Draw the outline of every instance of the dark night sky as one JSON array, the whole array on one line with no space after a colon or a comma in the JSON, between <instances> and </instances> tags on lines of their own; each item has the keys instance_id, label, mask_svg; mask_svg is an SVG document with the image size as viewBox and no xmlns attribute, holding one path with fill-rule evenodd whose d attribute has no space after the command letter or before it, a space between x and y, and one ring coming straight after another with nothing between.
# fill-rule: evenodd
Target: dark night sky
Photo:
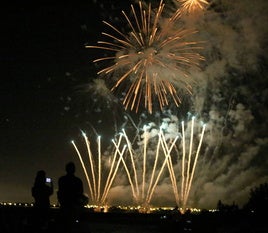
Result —
<instances>
[{"instance_id":1,"label":"dark night sky","mask_svg":"<svg viewBox=\"0 0 268 233\"><path fill-rule=\"evenodd\" d=\"M8 3L0 8L0 66L1 70L0 105L0 201L32 202L30 191L36 172L43 168L54 181L56 190L58 177L63 174L66 162L72 160L77 164L78 176L85 178L70 140L82 138L80 130L89 130L92 125L97 129L106 130L111 125L112 119L107 111L101 117L97 111L92 111L93 105L88 101L87 94L77 91L96 77L97 70L92 61L100 51L86 49L84 45L95 45L103 29L102 19L116 24L121 22L117 18L123 8L129 10L129 3L134 1L116 0L104 1L88 0L62 4L48 1L38 4ZM222 138L223 145L219 150L222 154L214 162L212 176L217 182L212 182L209 175L205 175L199 180L202 190L194 190L201 203L206 203L208 199L216 199L215 190L228 200L235 190L243 190L236 198L245 200L247 194L251 187L267 180L267 135L267 107L264 103L267 99L267 44L267 30L264 26L265 13L250 11L256 9L266 13L267 3L263 0L258 0L256 4L249 0L237 1L222 0L209 9L210 13L196 23L200 30L201 40L208 41L204 54L207 55L207 60L200 75L205 81L194 97L192 109L204 113L214 129L209 132L227 132ZM208 151L216 145L217 136L207 137ZM251 167L252 161L262 168ZM53 195L52 202L56 202L56 195ZM232 186L226 188L231 179ZM192 24L194 17L187 23ZM165 1L170 3L175 1ZM222 123L225 116L226 120Z\"/></svg>"},{"instance_id":2,"label":"dark night sky","mask_svg":"<svg viewBox=\"0 0 268 233\"><path fill-rule=\"evenodd\" d=\"M20 4L14 5L10 4L1 8L1 24L0 55L1 71L0 104L1 108L0 123L1 130L0 143L0 156L1 160L0 167L0 201L31 201L30 190L36 171L43 168L55 181L64 171L64 166L67 161L75 159L73 149L70 144L70 140L80 134L80 126L73 115L68 113L69 106L68 101L73 94L77 85L87 83L90 77L90 65L91 61L90 54L85 47L85 43L95 41L100 32L101 19L99 13L101 7L92 1L78 1L74 4L48 3L41 4Z\"/></svg>"}]
</instances>

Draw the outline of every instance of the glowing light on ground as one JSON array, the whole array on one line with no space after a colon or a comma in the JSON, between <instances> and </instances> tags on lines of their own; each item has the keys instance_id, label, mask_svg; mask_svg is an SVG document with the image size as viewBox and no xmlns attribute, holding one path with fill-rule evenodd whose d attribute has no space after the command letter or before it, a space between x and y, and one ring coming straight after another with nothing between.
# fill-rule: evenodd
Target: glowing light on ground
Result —
<instances>
[{"instance_id":1,"label":"glowing light on ground","mask_svg":"<svg viewBox=\"0 0 268 233\"><path fill-rule=\"evenodd\" d=\"M153 100L157 98L161 110L165 106L169 104L170 97L178 107L181 102L178 91L183 92L192 93L192 79L188 73L189 69L197 68L200 61L205 59L196 51L201 49L198 42L186 39L197 31L189 29L178 28L177 22L179 18L179 13L176 13L169 18L162 17L162 13L164 8L164 2L161 0L157 9L152 9L150 3L146 9L140 1L138 11L131 4L131 11L133 19L123 11L123 16L131 30L127 35L106 21L103 22L116 34L102 33L107 39L107 41L98 41L98 45L94 46L85 46L88 48L94 48L112 52L116 54L107 57L107 56L94 60L94 62L112 61L113 64L99 71L98 74L108 75L113 73L113 78L116 77L116 81L111 90L113 91L121 86L126 92L123 103L126 109L134 110L137 112L143 100L145 108L152 114L153 108Z\"/></svg>"}]
</instances>

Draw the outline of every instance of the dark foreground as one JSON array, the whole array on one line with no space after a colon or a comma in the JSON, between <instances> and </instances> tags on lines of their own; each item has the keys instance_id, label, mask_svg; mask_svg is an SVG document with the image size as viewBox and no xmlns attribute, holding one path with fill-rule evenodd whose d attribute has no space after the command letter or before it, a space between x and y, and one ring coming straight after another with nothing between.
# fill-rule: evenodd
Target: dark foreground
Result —
<instances>
[{"instance_id":1,"label":"dark foreground","mask_svg":"<svg viewBox=\"0 0 268 233\"><path fill-rule=\"evenodd\" d=\"M96 213L86 208L76 222L71 222L65 219L59 221L59 209L50 209L49 220L47 224L39 225L35 223L36 216L33 208L27 207L0 206L0 233L52 233L56 232L75 233L169 233L174 232L183 233L187 232L200 233L268 233L268 221L264 215L258 215L251 213L247 213L240 211L225 213L213 213L205 211L197 214L191 213L181 215L176 211L160 211L156 213L146 214L120 212L116 211L107 213Z\"/></svg>"}]
</instances>

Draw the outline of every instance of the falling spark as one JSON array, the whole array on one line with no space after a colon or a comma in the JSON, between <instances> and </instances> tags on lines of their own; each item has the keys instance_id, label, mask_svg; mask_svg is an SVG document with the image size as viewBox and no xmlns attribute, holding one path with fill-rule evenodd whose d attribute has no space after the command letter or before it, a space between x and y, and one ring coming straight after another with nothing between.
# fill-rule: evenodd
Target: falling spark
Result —
<instances>
[{"instance_id":1,"label":"falling spark","mask_svg":"<svg viewBox=\"0 0 268 233\"><path fill-rule=\"evenodd\" d=\"M135 9L131 4L131 12L134 18L132 20L123 10L122 13L131 30L127 35L108 22L104 21L105 24L114 31L116 35L103 32L102 34L109 40L105 41L98 41L98 45L94 46L85 46L88 48L94 48L114 52L116 55L100 58L93 61L96 62L111 60L113 64L99 71L98 74L102 74L106 75L112 73L116 75L120 74L111 90L113 91L121 86L126 87L126 93L123 102L124 108L138 111L142 101L144 98L144 105L151 114L153 110L153 104L156 98L162 111L164 106L169 105L169 98L170 96L178 107L181 101L177 90L182 90L191 94L192 84L192 79L189 75L189 69L198 67L200 61L205 59L200 54L194 51L202 49L196 41L187 41L187 37L195 33L195 30L179 28L178 30L176 23L179 18L179 14L177 12L169 18L162 17L162 13L164 8L164 2L161 0L155 12L149 3L148 8L144 9L141 2L139 2L139 11Z\"/></svg>"}]
</instances>

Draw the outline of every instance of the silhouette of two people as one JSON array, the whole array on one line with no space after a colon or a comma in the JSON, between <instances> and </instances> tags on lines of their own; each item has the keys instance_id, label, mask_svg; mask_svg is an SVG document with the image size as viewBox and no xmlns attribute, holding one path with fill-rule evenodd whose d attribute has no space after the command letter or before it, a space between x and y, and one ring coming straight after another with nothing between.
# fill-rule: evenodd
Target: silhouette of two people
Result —
<instances>
[{"instance_id":1,"label":"silhouette of two people","mask_svg":"<svg viewBox=\"0 0 268 233\"><path fill-rule=\"evenodd\" d=\"M57 196L60 207L59 218L58 217L59 222L55 226L57 231L57 227L59 227L59 230L64 230L64 232L75 232L75 225L79 221L81 214L82 209L88 202L88 198L84 194L83 184L81 179L75 176L75 164L72 162L70 162L65 165L66 174L60 177L58 181L58 189ZM35 179L34 184L31 190L34 201L33 226L39 232L45 232L49 230L50 212L50 197L54 191L52 180L48 184L46 174L44 170L41 170L37 172Z\"/></svg>"},{"instance_id":2,"label":"silhouette of two people","mask_svg":"<svg viewBox=\"0 0 268 233\"><path fill-rule=\"evenodd\" d=\"M36 175L35 179L34 184L31 190L32 196L34 199L34 225L39 228L41 233L41 229L46 229L48 225L49 220L50 200L50 196L53 194L54 190L53 186L53 182L47 182L46 172L43 170L39 170Z\"/></svg>"}]
</instances>

